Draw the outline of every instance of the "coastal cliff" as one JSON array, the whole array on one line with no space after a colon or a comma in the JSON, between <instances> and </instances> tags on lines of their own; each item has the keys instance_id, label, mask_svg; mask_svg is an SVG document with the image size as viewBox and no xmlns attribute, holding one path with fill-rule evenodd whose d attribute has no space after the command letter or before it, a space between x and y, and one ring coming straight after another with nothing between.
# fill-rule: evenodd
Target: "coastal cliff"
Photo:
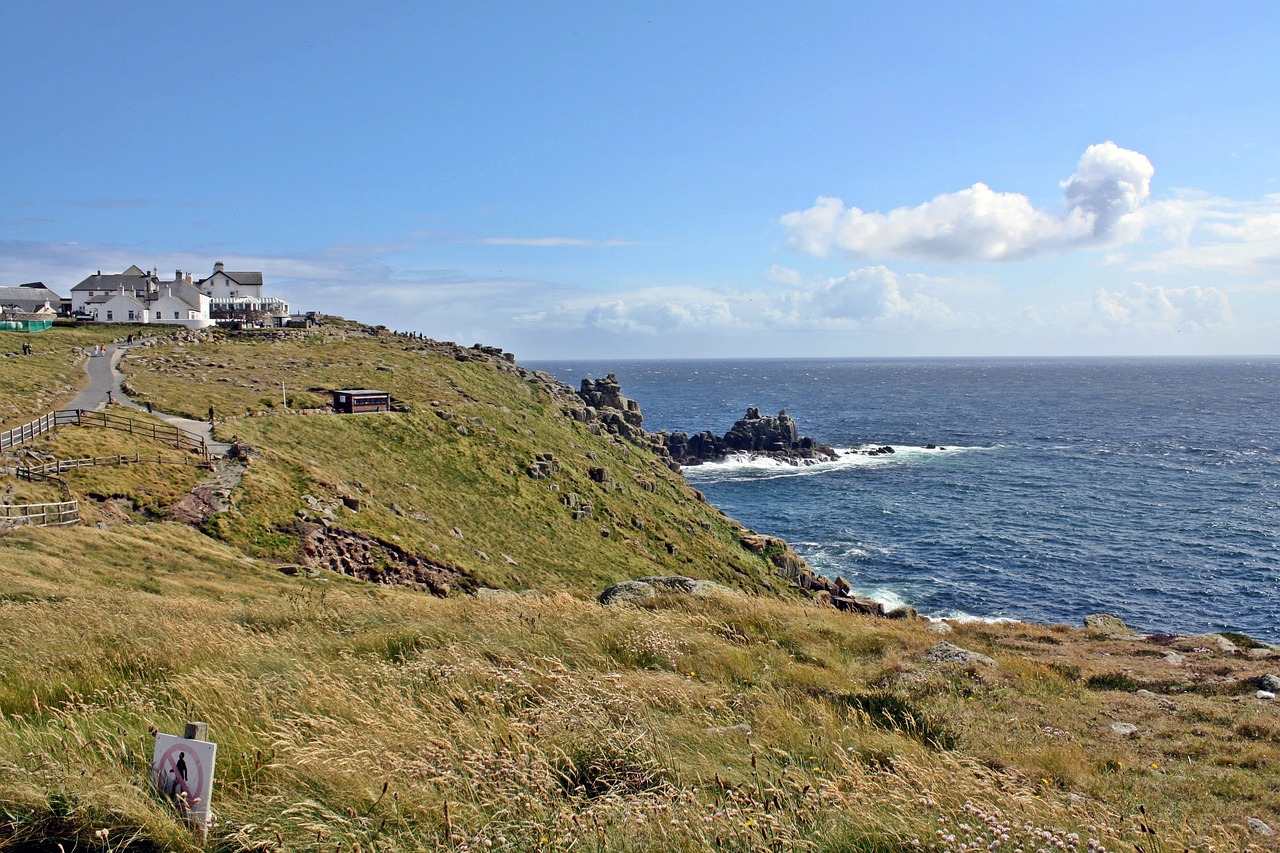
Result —
<instances>
[{"instance_id":1,"label":"coastal cliff","mask_svg":"<svg viewBox=\"0 0 1280 853\"><path fill-rule=\"evenodd\" d=\"M21 459L137 458L63 473L86 523L69 528L15 528L0 535L0 848L18 850L604 850L1039 850L1274 849L1280 778L1280 656L1243 635L1141 635L1105 618L1080 627L887 619L864 612L847 584L826 590L782 539L743 529L688 487L662 437L644 432L640 408L606 377L575 389L521 366L500 349L437 342L331 319L319 330L251 335L187 334L138 347L122 363L131 395L195 419L213 405L221 415L214 435L237 449L209 472L141 433L68 427L25 448ZM210 839L204 843L149 781L154 732L175 732L203 720L218 748ZM40 359L0 361L56 388L66 385L86 331L54 328L42 340ZM333 415L326 390L375 387L392 395L399 412ZM57 498L54 486L8 478L10 503Z\"/></svg>"}]
</instances>

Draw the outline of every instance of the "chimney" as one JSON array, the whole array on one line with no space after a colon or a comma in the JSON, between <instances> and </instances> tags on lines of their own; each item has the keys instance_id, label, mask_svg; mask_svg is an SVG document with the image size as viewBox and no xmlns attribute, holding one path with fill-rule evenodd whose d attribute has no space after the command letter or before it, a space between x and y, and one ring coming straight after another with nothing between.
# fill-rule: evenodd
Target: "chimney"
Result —
<instances>
[{"instance_id":1,"label":"chimney","mask_svg":"<svg viewBox=\"0 0 1280 853\"><path fill-rule=\"evenodd\" d=\"M224 266L223 262L219 261L214 263L214 269L215 273L224 271Z\"/></svg>"},{"instance_id":2,"label":"chimney","mask_svg":"<svg viewBox=\"0 0 1280 853\"><path fill-rule=\"evenodd\" d=\"M180 282L183 278L183 271L180 269L175 269L175 282Z\"/></svg>"}]
</instances>

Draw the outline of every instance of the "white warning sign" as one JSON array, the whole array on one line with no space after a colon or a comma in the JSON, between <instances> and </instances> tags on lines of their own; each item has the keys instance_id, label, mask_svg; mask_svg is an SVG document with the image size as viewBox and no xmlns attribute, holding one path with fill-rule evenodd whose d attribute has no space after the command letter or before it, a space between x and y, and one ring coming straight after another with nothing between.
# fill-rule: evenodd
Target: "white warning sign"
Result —
<instances>
[{"instance_id":1,"label":"white warning sign","mask_svg":"<svg viewBox=\"0 0 1280 853\"><path fill-rule=\"evenodd\" d=\"M156 734L153 762L153 780L157 789L172 801L182 814L203 833L207 831L211 817L211 799L216 743L189 739L165 734Z\"/></svg>"}]
</instances>

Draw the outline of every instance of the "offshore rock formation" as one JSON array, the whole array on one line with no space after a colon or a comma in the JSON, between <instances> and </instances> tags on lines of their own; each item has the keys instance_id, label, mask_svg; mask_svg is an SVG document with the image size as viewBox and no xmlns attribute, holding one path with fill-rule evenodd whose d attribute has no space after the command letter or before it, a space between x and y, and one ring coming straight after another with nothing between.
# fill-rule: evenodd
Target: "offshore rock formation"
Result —
<instances>
[{"instance_id":1,"label":"offshore rock formation","mask_svg":"<svg viewBox=\"0 0 1280 853\"><path fill-rule=\"evenodd\" d=\"M831 447L819 444L809 437L800 435L795 421L783 410L776 416L762 416L758 408L749 406L744 417L738 420L728 432L719 437L707 430L691 437L684 432L662 433L663 443L673 461L684 466L723 461L732 455L743 454L758 458L762 457L794 465L808 465L837 459L838 455Z\"/></svg>"},{"instance_id":2,"label":"offshore rock formation","mask_svg":"<svg viewBox=\"0 0 1280 853\"><path fill-rule=\"evenodd\" d=\"M623 396L617 376L611 373L602 379L583 379L577 395L577 405L566 408L566 414L590 426L593 432L613 434L667 457L672 468L721 461L735 454L749 454L754 457L765 457L795 465L806 465L838 458L836 451L805 436L800 436L796 423L784 410L776 416L762 416L758 408L750 407L728 432L718 437L708 430L692 436L682 432L647 433L643 427L643 415L638 402Z\"/></svg>"}]
</instances>

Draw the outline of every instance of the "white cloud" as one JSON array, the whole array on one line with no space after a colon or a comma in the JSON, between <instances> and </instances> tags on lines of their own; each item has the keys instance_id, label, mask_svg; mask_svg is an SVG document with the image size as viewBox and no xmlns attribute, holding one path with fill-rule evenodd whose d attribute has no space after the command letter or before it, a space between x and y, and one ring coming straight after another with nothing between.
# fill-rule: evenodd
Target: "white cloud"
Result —
<instances>
[{"instance_id":1,"label":"white cloud","mask_svg":"<svg viewBox=\"0 0 1280 853\"><path fill-rule=\"evenodd\" d=\"M869 267L838 277L805 281L797 271L775 266L766 273L766 279L786 285L784 290L773 289L724 291L654 288L615 294L606 301L580 301L520 318L526 322L553 323L565 329L586 328L625 334L655 335L685 332L715 334L750 330L795 332L848 329L951 328L965 320L932 291L960 290L949 281L921 276L902 276L883 266Z\"/></svg>"},{"instance_id":2,"label":"white cloud","mask_svg":"<svg viewBox=\"0 0 1280 853\"><path fill-rule=\"evenodd\" d=\"M788 326L819 328L863 328L871 326L951 326L958 319L948 305L926 292L927 278L915 276L902 277L883 265L855 270L844 276L828 279L797 288L792 292L781 296L769 314L772 319Z\"/></svg>"},{"instance_id":3,"label":"white cloud","mask_svg":"<svg viewBox=\"0 0 1280 853\"><path fill-rule=\"evenodd\" d=\"M766 279L772 282L786 285L792 287L800 286L803 282L803 275L798 270L775 263L769 269L766 274Z\"/></svg>"},{"instance_id":4,"label":"white cloud","mask_svg":"<svg viewBox=\"0 0 1280 853\"><path fill-rule=\"evenodd\" d=\"M742 304L748 310L741 314L735 311L723 292L655 288L623 294L611 300L587 305L577 313L581 325L591 329L650 335L682 331L739 329L751 325L754 321L748 317L750 300ZM572 324L574 311L557 310L556 315Z\"/></svg>"},{"instance_id":5,"label":"white cloud","mask_svg":"<svg viewBox=\"0 0 1280 853\"><path fill-rule=\"evenodd\" d=\"M1110 291L1100 288L1093 301L1093 308L1107 325L1131 327L1143 330L1195 330L1222 325L1231 319L1228 296L1218 288L1193 286L1175 289L1134 283L1125 291Z\"/></svg>"},{"instance_id":6,"label":"white cloud","mask_svg":"<svg viewBox=\"0 0 1280 853\"><path fill-rule=\"evenodd\" d=\"M1068 234L1075 239L1083 229L1091 240L1104 244L1134 239L1142 230L1141 208L1150 193L1150 182L1155 170L1149 160L1138 152L1122 148L1110 141L1090 146L1079 161L1075 174L1062 184L1069 213L1066 218Z\"/></svg>"},{"instance_id":7,"label":"white cloud","mask_svg":"<svg viewBox=\"0 0 1280 853\"><path fill-rule=\"evenodd\" d=\"M954 193L942 194L918 206L897 208L887 214L846 207L840 198L820 197L812 208L787 214L780 218L792 248L825 257L837 250L856 257L898 257L934 260L1009 260L1079 246L1107 246L1133 239L1144 229L1143 205L1149 195L1153 166L1144 155L1107 142L1090 146L1081 157L1075 173L1062 184L1065 213L1058 215L1037 209L1028 197L1020 193L998 192L981 182Z\"/></svg>"},{"instance_id":8,"label":"white cloud","mask_svg":"<svg viewBox=\"0 0 1280 853\"><path fill-rule=\"evenodd\" d=\"M1135 260L1129 269L1166 273L1205 270L1251 274L1280 269L1280 195L1269 195L1256 202L1242 202L1188 192L1175 201L1150 206L1147 211L1148 219L1162 229L1175 245Z\"/></svg>"}]
</instances>

